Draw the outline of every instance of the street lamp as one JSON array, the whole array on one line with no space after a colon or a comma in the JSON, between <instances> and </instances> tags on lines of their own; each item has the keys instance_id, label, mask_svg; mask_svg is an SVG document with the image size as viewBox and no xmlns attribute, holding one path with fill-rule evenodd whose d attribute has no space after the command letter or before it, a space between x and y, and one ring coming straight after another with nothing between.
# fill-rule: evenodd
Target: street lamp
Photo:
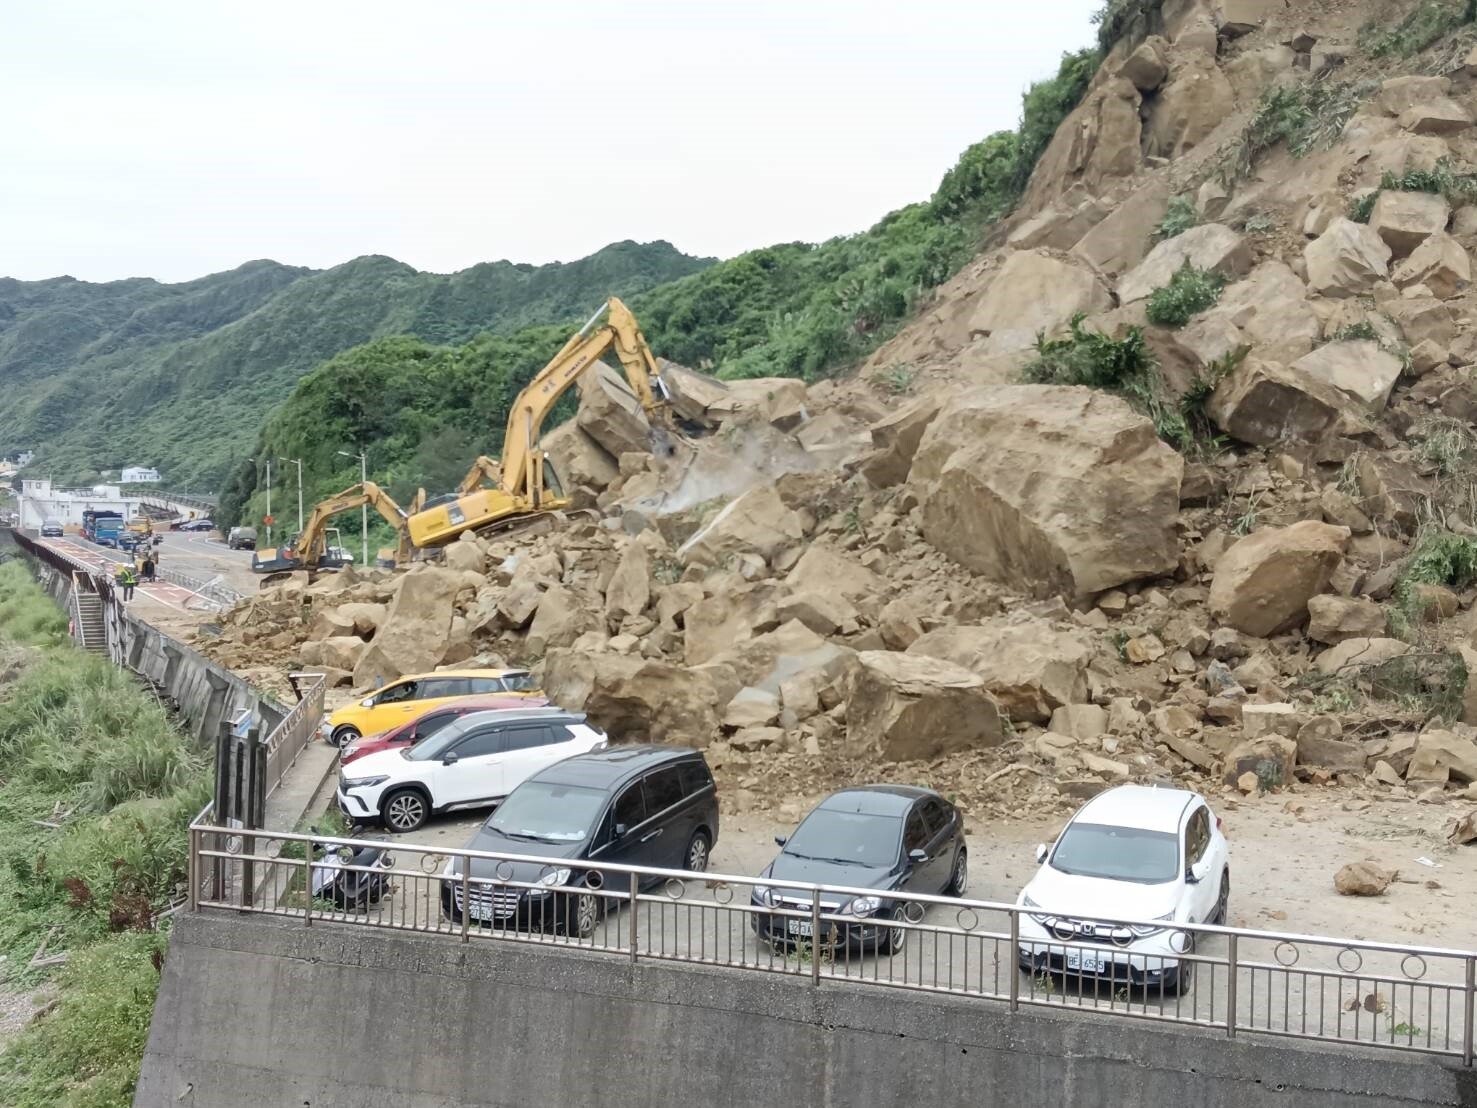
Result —
<instances>
[{"instance_id":1,"label":"street lamp","mask_svg":"<svg viewBox=\"0 0 1477 1108\"><path fill-rule=\"evenodd\" d=\"M266 546L271 547L272 524L271 501L272 478L271 467L272 463L270 458L265 460L266 472L266 507L264 524L266 528Z\"/></svg>"},{"instance_id":2,"label":"street lamp","mask_svg":"<svg viewBox=\"0 0 1477 1108\"><path fill-rule=\"evenodd\" d=\"M367 568L369 564L367 553L367 502L361 505L361 568ZM356 454L348 451L341 450L336 452L342 456L353 458L357 457L360 463L361 475L361 493L364 491L362 487L367 481L366 454L362 451Z\"/></svg>"},{"instance_id":3,"label":"street lamp","mask_svg":"<svg viewBox=\"0 0 1477 1108\"><path fill-rule=\"evenodd\" d=\"M294 459L280 458L279 461L295 465L297 469L298 518L298 532L300 536L304 527L303 509L302 459Z\"/></svg>"}]
</instances>

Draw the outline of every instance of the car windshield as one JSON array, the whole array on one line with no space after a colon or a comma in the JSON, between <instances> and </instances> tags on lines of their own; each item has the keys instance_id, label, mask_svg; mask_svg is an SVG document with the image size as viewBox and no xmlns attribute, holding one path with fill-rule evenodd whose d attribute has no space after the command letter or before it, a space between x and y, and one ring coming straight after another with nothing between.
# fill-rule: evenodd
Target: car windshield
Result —
<instances>
[{"instance_id":1,"label":"car windshield","mask_svg":"<svg viewBox=\"0 0 1477 1108\"><path fill-rule=\"evenodd\" d=\"M1071 823L1058 841L1050 859L1051 868L1070 875L1153 884L1174 881L1178 874L1179 854L1177 835L1170 833L1087 823Z\"/></svg>"},{"instance_id":2,"label":"car windshield","mask_svg":"<svg viewBox=\"0 0 1477 1108\"><path fill-rule=\"evenodd\" d=\"M487 820L485 827L511 838L562 843L586 841L608 795L602 790L536 781L529 781L515 789Z\"/></svg>"},{"instance_id":3,"label":"car windshield","mask_svg":"<svg viewBox=\"0 0 1477 1108\"><path fill-rule=\"evenodd\" d=\"M815 809L800 825L786 843L781 853L799 858L873 867L892 865L898 861L902 821L896 817L822 809Z\"/></svg>"},{"instance_id":4,"label":"car windshield","mask_svg":"<svg viewBox=\"0 0 1477 1108\"><path fill-rule=\"evenodd\" d=\"M501 680L501 684L506 691L515 692L535 689L537 684L531 673L525 672L507 674Z\"/></svg>"},{"instance_id":5,"label":"car windshield","mask_svg":"<svg viewBox=\"0 0 1477 1108\"><path fill-rule=\"evenodd\" d=\"M443 753L465 733L468 728L461 719L444 727L430 736L403 749L402 756L409 760L435 760L442 757Z\"/></svg>"}]
</instances>

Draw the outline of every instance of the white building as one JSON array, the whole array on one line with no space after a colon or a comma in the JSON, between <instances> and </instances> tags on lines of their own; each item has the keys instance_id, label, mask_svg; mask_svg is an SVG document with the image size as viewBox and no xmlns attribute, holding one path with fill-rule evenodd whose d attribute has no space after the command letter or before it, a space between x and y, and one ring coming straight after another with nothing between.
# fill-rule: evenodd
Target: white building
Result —
<instances>
[{"instance_id":1,"label":"white building","mask_svg":"<svg viewBox=\"0 0 1477 1108\"><path fill-rule=\"evenodd\" d=\"M156 469L145 467L134 466L124 468L121 473L121 482L125 484L146 483L159 483L160 475Z\"/></svg>"},{"instance_id":2,"label":"white building","mask_svg":"<svg viewBox=\"0 0 1477 1108\"><path fill-rule=\"evenodd\" d=\"M17 496L21 528L39 529L43 521L50 519L58 520L68 526L81 526L83 512L87 510L110 510L120 512L125 520L130 520L139 513L140 501L138 497L124 497L117 486L100 485L89 488L54 488L49 480L23 479Z\"/></svg>"}]
</instances>

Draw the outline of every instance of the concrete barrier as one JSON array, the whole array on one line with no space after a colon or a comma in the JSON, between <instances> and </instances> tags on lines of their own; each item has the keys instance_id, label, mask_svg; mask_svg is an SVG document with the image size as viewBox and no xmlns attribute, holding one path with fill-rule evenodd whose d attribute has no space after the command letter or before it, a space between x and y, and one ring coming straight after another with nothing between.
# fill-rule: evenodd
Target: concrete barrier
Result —
<instances>
[{"instance_id":1,"label":"concrete barrier","mask_svg":"<svg viewBox=\"0 0 1477 1108\"><path fill-rule=\"evenodd\" d=\"M321 924L307 928L275 920L207 913L181 917L174 930L134 1103L136 1107L310 1104L315 1108L487 1108L520 1105L640 1105L644 1108L748 1108L756 1106L887 1108L910 1103L930 1108L1068 1106L1075 1108L1219 1108L1477 1105L1475 1074L1415 1056L1377 1056L1337 1049L1024 1009L910 992L818 987L779 976L653 962L629 963L556 948L435 938Z\"/></svg>"}]
</instances>

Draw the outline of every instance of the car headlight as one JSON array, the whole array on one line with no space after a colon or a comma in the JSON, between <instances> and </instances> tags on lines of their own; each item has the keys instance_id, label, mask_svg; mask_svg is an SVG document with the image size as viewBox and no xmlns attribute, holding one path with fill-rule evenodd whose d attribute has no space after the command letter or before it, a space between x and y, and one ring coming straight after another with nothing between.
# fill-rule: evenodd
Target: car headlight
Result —
<instances>
[{"instance_id":1,"label":"car headlight","mask_svg":"<svg viewBox=\"0 0 1477 1108\"><path fill-rule=\"evenodd\" d=\"M559 887L569 884L572 871L568 868L559 868L539 878L537 884L546 887Z\"/></svg>"},{"instance_id":2,"label":"car headlight","mask_svg":"<svg viewBox=\"0 0 1477 1108\"><path fill-rule=\"evenodd\" d=\"M1054 917L1041 913L1029 912L1027 913L1034 922L1044 927L1050 925ZM1041 906L1028 895L1022 893L1021 902L1021 906L1025 908L1040 908Z\"/></svg>"},{"instance_id":3,"label":"car headlight","mask_svg":"<svg viewBox=\"0 0 1477 1108\"><path fill-rule=\"evenodd\" d=\"M1159 917L1154 917L1155 922L1151 923L1129 925L1128 930L1137 938L1142 938L1168 929L1158 925L1158 921L1173 921L1175 912L1171 911Z\"/></svg>"},{"instance_id":4,"label":"car headlight","mask_svg":"<svg viewBox=\"0 0 1477 1108\"><path fill-rule=\"evenodd\" d=\"M349 789L364 787L369 787L381 784L389 779L387 775L373 776L355 779L344 779L342 783L344 788Z\"/></svg>"},{"instance_id":5,"label":"car headlight","mask_svg":"<svg viewBox=\"0 0 1477 1108\"><path fill-rule=\"evenodd\" d=\"M862 917L870 915L878 911L881 905L880 899L874 896L856 897L841 908L841 914L847 914Z\"/></svg>"},{"instance_id":6,"label":"car headlight","mask_svg":"<svg viewBox=\"0 0 1477 1108\"><path fill-rule=\"evenodd\" d=\"M765 886L756 886L754 889L754 895L763 906L769 908L774 908L778 904L772 888Z\"/></svg>"}]
</instances>

